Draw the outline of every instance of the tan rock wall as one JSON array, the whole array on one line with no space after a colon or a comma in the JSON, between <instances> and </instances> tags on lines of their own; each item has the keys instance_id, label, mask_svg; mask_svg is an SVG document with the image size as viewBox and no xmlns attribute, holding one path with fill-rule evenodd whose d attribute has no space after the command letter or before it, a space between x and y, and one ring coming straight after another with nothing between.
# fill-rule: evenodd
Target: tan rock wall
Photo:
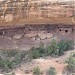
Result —
<instances>
[{"instance_id":1,"label":"tan rock wall","mask_svg":"<svg viewBox=\"0 0 75 75\"><path fill-rule=\"evenodd\" d=\"M16 2L13 3L12 1L11 5L10 2L6 2L8 3L2 5L3 13L1 14L4 14L0 16L4 16L3 17L2 19L1 17L2 21L5 15L5 20L3 21L8 22L13 20L13 15L12 17L11 10L8 8L11 7L13 9L12 13L13 12L15 11L15 15L16 14L14 18L17 19L22 19L22 13L25 17L25 14L27 16L26 19L38 19L43 18L56 17L65 17L63 18L68 17L69 17L73 15L72 9L73 11L73 9L71 5L67 6L66 4L67 7L65 7L65 5L51 4L50 3L47 7L45 2L44 4L45 6L44 7L40 7L41 4L43 4L43 1L42 3L36 2L37 3L30 1L32 3L28 3L28 5L26 6L23 6L26 4L22 2L18 2L14 3ZM17 8L16 10L14 9ZM21 0L23 1L25 0ZM25 9L23 8L25 7ZM12 5L14 6L11 6ZM9 5L10 4L10 6Z\"/></svg>"},{"instance_id":2,"label":"tan rock wall","mask_svg":"<svg viewBox=\"0 0 75 75\"><path fill-rule=\"evenodd\" d=\"M13 20L13 15L11 14L7 14L5 17L5 22L8 22Z\"/></svg>"}]
</instances>

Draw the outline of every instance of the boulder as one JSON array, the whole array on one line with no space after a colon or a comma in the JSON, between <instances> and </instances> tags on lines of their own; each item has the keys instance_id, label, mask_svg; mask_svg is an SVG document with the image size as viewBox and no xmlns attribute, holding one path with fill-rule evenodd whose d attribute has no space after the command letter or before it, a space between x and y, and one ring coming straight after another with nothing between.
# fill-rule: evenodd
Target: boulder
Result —
<instances>
[{"instance_id":1,"label":"boulder","mask_svg":"<svg viewBox=\"0 0 75 75\"><path fill-rule=\"evenodd\" d=\"M51 33L47 33L46 35L46 39L47 37L48 39L53 37L53 34Z\"/></svg>"},{"instance_id":2,"label":"boulder","mask_svg":"<svg viewBox=\"0 0 75 75\"><path fill-rule=\"evenodd\" d=\"M52 38L53 36L53 34L45 32L41 32L37 34L39 35L37 36L39 36L41 40L43 40L47 38Z\"/></svg>"},{"instance_id":3,"label":"boulder","mask_svg":"<svg viewBox=\"0 0 75 75\"><path fill-rule=\"evenodd\" d=\"M27 34L25 34L25 37L27 37L31 38L37 36L37 32L36 31L32 31Z\"/></svg>"},{"instance_id":4,"label":"boulder","mask_svg":"<svg viewBox=\"0 0 75 75\"><path fill-rule=\"evenodd\" d=\"M44 33L38 33L38 37L39 36L41 40L46 39L46 34Z\"/></svg>"},{"instance_id":5,"label":"boulder","mask_svg":"<svg viewBox=\"0 0 75 75\"><path fill-rule=\"evenodd\" d=\"M38 37L39 36L41 40L46 39L46 32L45 31L41 31L38 33Z\"/></svg>"},{"instance_id":6,"label":"boulder","mask_svg":"<svg viewBox=\"0 0 75 75\"><path fill-rule=\"evenodd\" d=\"M12 37L15 39L21 39L23 35L21 34L16 34Z\"/></svg>"}]
</instances>

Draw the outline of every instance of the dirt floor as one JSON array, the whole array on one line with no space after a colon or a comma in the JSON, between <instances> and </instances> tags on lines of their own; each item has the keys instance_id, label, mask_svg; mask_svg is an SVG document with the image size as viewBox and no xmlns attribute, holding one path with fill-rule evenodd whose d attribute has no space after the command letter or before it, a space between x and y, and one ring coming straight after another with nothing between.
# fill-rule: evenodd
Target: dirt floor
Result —
<instances>
[{"instance_id":1,"label":"dirt floor","mask_svg":"<svg viewBox=\"0 0 75 75\"><path fill-rule=\"evenodd\" d=\"M40 42L43 42L45 44L49 44L51 40L49 39L43 40L39 41L41 40L37 41L39 40L33 41L32 42L30 38L23 37L22 39L17 40L12 38L8 36L1 36L0 34L0 49L16 49L25 50L29 50L30 48L39 46Z\"/></svg>"},{"instance_id":2,"label":"dirt floor","mask_svg":"<svg viewBox=\"0 0 75 75\"><path fill-rule=\"evenodd\" d=\"M55 39L55 40L60 40L60 39L70 39L70 40L73 40L74 34L73 33L70 33L70 34L64 34L63 36L62 33L56 32L56 30L53 30L49 32L54 36L51 38L42 39L42 40L40 40L38 39L38 40L31 40L31 38L27 37L24 36L26 34L22 30L14 30L14 31L9 31L9 34L8 31L5 33L5 35L0 35L0 49L20 49L20 50L29 50L30 48L39 46L40 42L43 42L45 45L50 44L50 42L52 39ZM20 38L20 39L15 39L15 36L16 38ZM22 36L23 36L23 37ZM20 38L21 37L21 38ZM69 38L68 38L69 37Z\"/></svg>"}]
</instances>

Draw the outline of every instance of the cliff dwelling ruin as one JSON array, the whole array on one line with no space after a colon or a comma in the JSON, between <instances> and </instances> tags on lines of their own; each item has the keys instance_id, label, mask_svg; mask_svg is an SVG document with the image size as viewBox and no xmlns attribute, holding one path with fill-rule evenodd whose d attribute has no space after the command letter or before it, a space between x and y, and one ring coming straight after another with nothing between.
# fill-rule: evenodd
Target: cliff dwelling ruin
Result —
<instances>
[{"instance_id":1,"label":"cliff dwelling ruin","mask_svg":"<svg viewBox=\"0 0 75 75\"><path fill-rule=\"evenodd\" d=\"M0 38L1 38L0 40L2 40L4 41L1 41L0 46L1 46L0 48L23 48L23 49L27 47L27 49L30 45L30 47L37 46L42 42L46 44L47 44L52 40L50 39L55 39L59 41L60 40L62 39L73 40L75 39L75 21L74 23L75 16L73 15L75 15L74 11L75 13L74 5L73 1L68 2L64 2L50 1L48 2L44 0L35 0L37 1L31 0L9 0L5 1L0 1Z\"/></svg>"}]
</instances>

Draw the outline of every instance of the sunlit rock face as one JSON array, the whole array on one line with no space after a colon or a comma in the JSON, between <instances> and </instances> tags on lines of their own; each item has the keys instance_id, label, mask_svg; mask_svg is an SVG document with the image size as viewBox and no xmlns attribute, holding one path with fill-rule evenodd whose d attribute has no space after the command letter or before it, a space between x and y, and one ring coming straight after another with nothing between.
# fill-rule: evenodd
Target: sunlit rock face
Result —
<instances>
[{"instance_id":1,"label":"sunlit rock face","mask_svg":"<svg viewBox=\"0 0 75 75\"><path fill-rule=\"evenodd\" d=\"M0 0L0 5L1 3L0 8L0 22L9 22L14 20L14 22L17 20L21 20L22 19L27 20L31 20L36 21L36 19L41 19L39 20L43 19L58 18L65 18L65 17L69 18L73 16L74 15L74 11L73 8L74 10L73 6L74 0L73 1L71 0L62 0L64 1L60 0L18 0L20 1L16 0Z\"/></svg>"},{"instance_id":2,"label":"sunlit rock face","mask_svg":"<svg viewBox=\"0 0 75 75\"><path fill-rule=\"evenodd\" d=\"M7 14L5 17L5 22L8 22L13 20L13 15L11 14Z\"/></svg>"}]
</instances>

